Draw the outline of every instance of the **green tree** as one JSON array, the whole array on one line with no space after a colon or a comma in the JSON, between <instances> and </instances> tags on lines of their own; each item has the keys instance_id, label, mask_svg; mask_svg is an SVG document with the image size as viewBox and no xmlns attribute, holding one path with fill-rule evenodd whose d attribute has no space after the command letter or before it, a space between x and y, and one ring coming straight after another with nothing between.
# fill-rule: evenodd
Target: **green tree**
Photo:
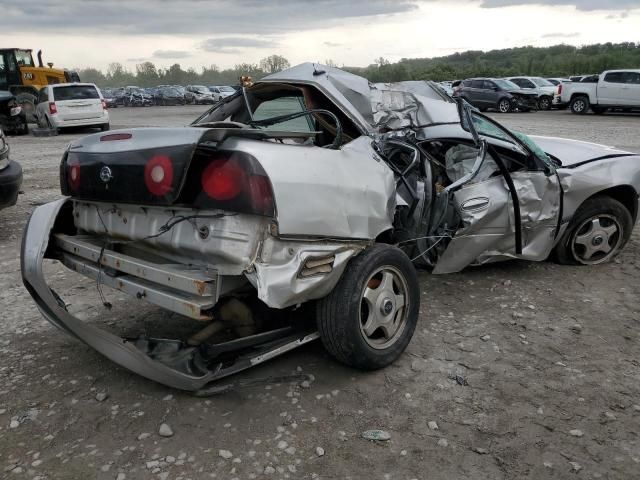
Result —
<instances>
[{"instance_id":1,"label":"green tree","mask_svg":"<svg viewBox=\"0 0 640 480\"><path fill-rule=\"evenodd\" d=\"M259 62L259 66L261 70L268 74L275 73L286 69L290 67L289 61L284 57L280 55L271 55L264 58Z\"/></svg>"}]
</instances>

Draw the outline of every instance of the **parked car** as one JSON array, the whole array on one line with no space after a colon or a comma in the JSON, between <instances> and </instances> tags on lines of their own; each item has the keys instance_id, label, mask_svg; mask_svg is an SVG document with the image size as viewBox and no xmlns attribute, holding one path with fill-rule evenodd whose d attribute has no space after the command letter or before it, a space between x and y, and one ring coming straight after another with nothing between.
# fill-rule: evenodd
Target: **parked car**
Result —
<instances>
[{"instance_id":1,"label":"parked car","mask_svg":"<svg viewBox=\"0 0 640 480\"><path fill-rule=\"evenodd\" d=\"M564 83L559 86L560 104L568 105L573 113L584 114L590 109L597 114L602 114L611 109L621 109L625 110L640 109L640 69L631 69L627 70L608 70L597 76L597 82L589 82L585 81Z\"/></svg>"},{"instance_id":2,"label":"parked car","mask_svg":"<svg viewBox=\"0 0 640 480\"><path fill-rule=\"evenodd\" d=\"M125 88L123 87L119 87L112 90L111 93L112 96L116 107L123 106L125 106L125 99L126 95Z\"/></svg>"},{"instance_id":3,"label":"parked car","mask_svg":"<svg viewBox=\"0 0 640 480\"><path fill-rule=\"evenodd\" d=\"M233 95L236 91L236 89L230 86L209 86L208 88L213 95L215 100L218 101L229 96Z\"/></svg>"},{"instance_id":4,"label":"parked car","mask_svg":"<svg viewBox=\"0 0 640 480\"><path fill-rule=\"evenodd\" d=\"M556 85L541 77L529 77L521 76L519 77L511 77L507 79L517 85L522 89L536 92L538 96L538 109L543 110L550 110L553 101L553 97L556 92Z\"/></svg>"},{"instance_id":5,"label":"parked car","mask_svg":"<svg viewBox=\"0 0 640 480\"><path fill-rule=\"evenodd\" d=\"M105 88L107 89L100 89L100 91L107 107L108 108L117 108L118 104L113 91L112 89Z\"/></svg>"},{"instance_id":6,"label":"parked car","mask_svg":"<svg viewBox=\"0 0 640 480\"><path fill-rule=\"evenodd\" d=\"M441 82L437 83L437 85L444 90L447 95L452 96L454 91L451 85L453 83L451 82Z\"/></svg>"},{"instance_id":7,"label":"parked car","mask_svg":"<svg viewBox=\"0 0 640 480\"><path fill-rule=\"evenodd\" d=\"M546 78L547 82L548 81L557 87L560 84L564 82L568 82L572 80L568 79L569 78L563 78L558 77L554 78Z\"/></svg>"},{"instance_id":8,"label":"parked car","mask_svg":"<svg viewBox=\"0 0 640 480\"><path fill-rule=\"evenodd\" d=\"M185 99L186 103L193 104L207 104L211 105L216 101L214 97L207 87L198 85L188 85L185 89Z\"/></svg>"},{"instance_id":9,"label":"parked car","mask_svg":"<svg viewBox=\"0 0 640 480\"><path fill-rule=\"evenodd\" d=\"M514 110L528 111L537 109L538 105L538 95L537 93L522 89L510 81L502 79L482 78L476 78L472 79L464 80L458 90L454 90L454 96L458 96L464 99L482 111L490 109L495 109L503 114Z\"/></svg>"},{"instance_id":10,"label":"parked car","mask_svg":"<svg viewBox=\"0 0 640 480\"><path fill-rule=\"evenodd\" d=\"M610 261L625 247L637 218L640 183L640 155L609 147L551 137L530 137L508 129L460 100L453 100L430 82L379 84L329 66L308 63L265 77L246 89L246 94L223 99L185 128L134 128L89 136L72 142L62 156L60 181L63 198L36 208L26 226L21 253L23 282L46 319L126 368L171 387L207 393L212 382L319 338L334 358L355 368L370 369L386 367L403 353L416 327L421 293L414 265L430 267L434 275L456 272L468 266L510 259L543 261L553 254L560 263L592 265ZM84 323L67 309L63 291L53 292L43 274L43 259L55 259L98 285L106 285L166 310L208 323L192 332L164 328L154 337L152 324L147 322L139 336L127 325L125 339L101 329L95 322ZM105 289L103 302L116 299ZM224 329L226 341L215 335Z\"/></svg>"},{"instance_id":11,"label":"parked car","mask_svg":"<svg viewBox=\"0 0 640 480\"><path fill-rule=\"evenodd\" d=\"M124 89L123 101L124 99L124 106L131 107L139 107L150 106L154 105L154 101L153 96L142 88L135 86L129 86Z\"/></svg>"},{"instance_id":12,"label":"parked car","mask_svg":"<svg viewBox=\"0 0 640 480\"><path fill-rule=\"evenodd\" d=\"M184 94L180 92L180 90L174 87L158 87L157 95L154 102L158 105L166 106L177 105L185 105L185 98Z\"/></svg>"},{"instance_id":13,"label":"parked car","mask_svg":"<svg viewBox=\"0 0 640 480\"><path fill-rule=\"evenodd\" d=\"M0 130L0 209L6 208L16 204L19 191L22 181L22 169L19 163L11 160L9 156L10 150L7 139L1 127Z\"/></svg>"},{"instance_id":14,"label":"parked car","mask_svg":"<svg viewBox=\"0 0 640 480\"><path fill-rule=\"evenodd\" d=\"M36 110L37 125L42 128L59 129L69 127L96 127L104 131L109 130L110 126L106 103L96 85L91 83L65 83L45 86L40 90Z\"/></svg>"},{"instance_id":15,"label":"parked car","mask_svg":"<svg viewBox=\"0 0 640 480\"><path fill-rule=\"evenodd\" d=\"M0 129L4 129L4 131L20 135L27 134L29 130L28 129L27 118L25 113L22 108L18 103L15 96L10 91L0 91Z\"/></svg>"}]
</instances>

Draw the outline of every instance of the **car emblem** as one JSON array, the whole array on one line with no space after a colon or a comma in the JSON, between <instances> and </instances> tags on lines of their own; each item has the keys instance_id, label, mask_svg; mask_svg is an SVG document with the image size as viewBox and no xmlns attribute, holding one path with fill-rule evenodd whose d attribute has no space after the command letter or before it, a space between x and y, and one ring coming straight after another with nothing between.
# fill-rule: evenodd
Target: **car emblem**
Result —
<instances>
[{"instance_id":1,"label":"car emblem","mask_svg":"<svg viewBox=\"0 0 640 480\"><path fill-rule=\"evenodd\" d=\"M109 182L113 177L111 169L107 166L103 166L101 169L99 174L100 178L105 184Z\"/></svg>"}]
</instances>

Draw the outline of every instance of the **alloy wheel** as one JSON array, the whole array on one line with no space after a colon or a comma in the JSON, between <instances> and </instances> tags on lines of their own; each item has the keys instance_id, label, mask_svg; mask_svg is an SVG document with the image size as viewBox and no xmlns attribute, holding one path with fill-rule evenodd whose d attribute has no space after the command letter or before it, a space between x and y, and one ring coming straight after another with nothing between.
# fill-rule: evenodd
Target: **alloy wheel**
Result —
<instances>
[{"instance_id":1,"label":"alloy wheel","mask_svg":"<svg viewBox=\"0 0 640 480\"><path fill-rule=\"evenodd\" d=\"M616 217L608 214L600 214L584 221L576 230L572 243L571 248L574 258L579 262L583 264L592 265L606 262L617 253L623 238L623 232L620 223Z\"/></svg>"},{"instance_id":2,"label":"alloy wheel","mask_svg":"<svg viewBox=\"0 0 640 480\"><path fill-rule=\"evenodd\" d=\"M360 314L360 329L363 337L369 346L376 349L385 349L392 345L400 338L407 323L407 318L409 311L408 285L402 273L393 266L384 266L375 270L366 283L361 297Z\"/></svg>"}]
</instances>

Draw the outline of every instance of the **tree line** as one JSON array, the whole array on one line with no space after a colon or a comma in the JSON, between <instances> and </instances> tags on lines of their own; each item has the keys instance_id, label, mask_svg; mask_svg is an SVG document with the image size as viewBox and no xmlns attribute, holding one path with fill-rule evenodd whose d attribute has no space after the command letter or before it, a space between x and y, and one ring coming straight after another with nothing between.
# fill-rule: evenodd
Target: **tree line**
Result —
<instances>
[{"instance_id":1,"label":"tree line","mask_svg":"<svg viewBox=\"0 0 640 480\"><path fill-rule=\"evenodd\" d=\"M404 58L394 64L381 56L367 67L341 67L348 71L363 76L373 82L391 82L407 80L430 80L437 81L470 78L478 76L497 77L524 75L551 77L565 77L569 75L599 73L605 70L621 68L640 68L640 43L626 42L587 45L578 47L562 44L549 47L536 47L530 46L493 50L485 52L472 50L437 58ZM236 85L240 76L248 75L255 79L286 69L291 65L287 59L279 55L270 55L256 64L240 63L232 68L221 70L215 64L197 71L193 68L184 70L177 63L165 69L157 68L154 63L148 61L137 64L134 71L129 70L119 63L111 63L106 72L91 68L79 69L80 79L106 87L136 85L145 87L163 84L176 85L198 84L211 85ZM322 63L337 66L332 60L326 60Z\"/></svg>"},{"instance_id":2,"label":"tree line","mask_svg":"<svg viewBox=\"0 0 640 480\"><path fill-rule=\"evenodd\" d=\"M132 85L144 87L150 87L160 85L231 85L238 84L240 76L248 75L255 79L283 70L290 67L289 61L281 55L273 55L263 58L258 64L246 63L239 63L232 68L221 70L215 65L204 67L198 72L193 68L183 69L178 62L164 69L156 67L154 63L147 61L137 64L133 72L117 62L109 64L106 72L93 68L77 69L82 82L94 83L102 87L120 87Z\"/></svg>"}]
</instances>

